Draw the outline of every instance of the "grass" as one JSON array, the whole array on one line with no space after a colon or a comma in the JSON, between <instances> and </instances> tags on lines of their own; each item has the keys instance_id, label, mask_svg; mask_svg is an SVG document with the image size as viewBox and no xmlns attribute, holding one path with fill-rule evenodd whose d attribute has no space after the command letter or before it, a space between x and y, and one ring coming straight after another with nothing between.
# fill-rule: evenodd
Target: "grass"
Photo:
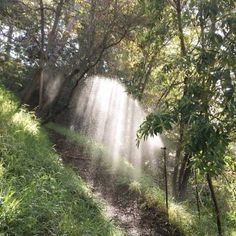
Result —
<instances>
[{"instance_id":1,"label":"grass","mask_svg":"<svg viewBox=\"0 0 236 236\"><path fill-rule=\"evenodd\" d=\"M39 123L33 113L29 113L24 109L20 108L16 99L2 87L0 87L0 235L64 235L103 236L122 235L121 231L115 228L113 224L103 216L101 205L91 196L82 180L74 174L72 170L63 166L62 162L59 157L52 148L47 136L45 132L39 127Z\"/></svg>"},{"instance_id":2,"label":"grass","mask_svg":"<svg viewBox=\"0 0 236 236\"><path fill-rule=\"evenodd\" d=\"M147 206L156 208L160 212L166 213L165 204L165 193L159 188L155 182L150 176L144 175L140 177L135 177L135 168L122 157L120 159L119 167L115 172L112 168L111 158L109 158L109 153L105 147L82 133L76 132L69 129L58 124L52 123L48 123L47 127L65 136L72 141L83 147L90 156L94 163L99 160L100 165L103 165L103 169L109 172L114 176L117 185L123 185L128 186L130 190L140 195ZM170 223L181 231L185 236L213 236L217 235L217 230L212 211L211 206L202 208L201 211L201 219L199 220L196 209L195 203L191 202L176 203L174 199L170 199L169 205L169 219ZM226 216L223 216L224 230L226 236L235 236L234 223L227 225L229 223Z\"/></svg>"}]
</instances>

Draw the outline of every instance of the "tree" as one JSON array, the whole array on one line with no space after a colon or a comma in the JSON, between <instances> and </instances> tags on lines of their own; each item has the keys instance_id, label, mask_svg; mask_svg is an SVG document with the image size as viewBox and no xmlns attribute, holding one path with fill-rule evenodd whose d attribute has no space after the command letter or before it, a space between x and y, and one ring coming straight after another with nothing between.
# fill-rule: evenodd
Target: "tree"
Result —
<instances>
[{"instance_id":1,"label":"tree","mask_svg":"<svg viewBox=\"0 0 236 236\"><path fill-rule=\"evenodd\" d=\"M169 3L173 8L178 31L179 45L180 54L170 63L164 65L163 70L171 75L177 76L182 81L179 94L176 98L168 101L165 96L165 103L159 104L158 111L148 115L137 133L139 139L145 138L150 135L156 135L166 130L175 130L178 126L179 140L176 150L175 162L176 163L173 175L173 179L174 195L179 199L183 199L186 190L188 179L193 168L200 170L203 175L206 174L209 186L216 211L217 223L219 231L219 235L222 235L219 213L211 179L221 173L226 162L225 155L227 148L232 141L231 136L235 129L235 68L232 62L235 61L235 40L234 25L235 19L232 10L235 5L234 1L226 1L224 2L215 0L198 2L196 1L190 1L170 0ZM193 40L189 43L185 34L185 32L189 31ZM189 21L190 15L195 16L194 25Z\"/></svg>"},{"instance_id":2,"label":"tree","mask_svg":"<svg viewBox=\"0 0 236 236\"><path fill-rule=\"evenodd\" d=\"M15 1L15 6L9 3L4 7L3 20L6 28L9 24L9 20L13 23L14 33L20 35L21 41L19 44L19 52L24 55L23 63L29 62L32 66L37 68L31 84L26 90L24 102L29 102L35 90L39 90L39 111L45 112L50 105L45 103L44 99L45 87L47 75L53 70L63 72L64 81L60 87L63 88L74 79L74 88L71 89L69 98L73 96L74 89L90 70L96 66L102 59L106 51L110 48L120 43L136 23L140 15L135 10L135 5L132 1L127 4L125 1L110 0L102 1L96 1L92 0L88 1L71 0L49 1ZM57 92L56 101L52 101L51 104L58 105L57 99L61 99L61 93ZM33 11L35 15L34 22L30 17ZM64 108L68 106L69 101L65 101ZM22 15L17 11L17 7L22 10Z\"/></svg>"}]
</instances>

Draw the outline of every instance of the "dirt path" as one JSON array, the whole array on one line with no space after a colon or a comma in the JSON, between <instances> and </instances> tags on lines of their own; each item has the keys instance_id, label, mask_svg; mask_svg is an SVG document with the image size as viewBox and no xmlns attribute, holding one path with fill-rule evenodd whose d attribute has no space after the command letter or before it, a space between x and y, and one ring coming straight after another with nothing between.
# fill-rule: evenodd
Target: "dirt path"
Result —
<instances>
[{"instance_id":1,"label":"dirt path","mask_svg":"<svg viewBox=\"0 0 236 236\"><path fill-rule=\"evenodd\" d=\"M178 236L179 234L166 220L165 215L158 213L153 209L147 208L139 197L127 189L127 187L118 187L112 183L114 183L113 177L109 174L102 170L102 167L93 163L87 154L86 155L78 144L67 141L64 137L50 130L49 137L54 144L57 151L61 156L64 162L72 164L75 169L81 177L86 183L92 193L104 206L104 214L109 218L114 221L116 225L117 225L125 231L127 236Z\"/></svg>"}]
</instances>

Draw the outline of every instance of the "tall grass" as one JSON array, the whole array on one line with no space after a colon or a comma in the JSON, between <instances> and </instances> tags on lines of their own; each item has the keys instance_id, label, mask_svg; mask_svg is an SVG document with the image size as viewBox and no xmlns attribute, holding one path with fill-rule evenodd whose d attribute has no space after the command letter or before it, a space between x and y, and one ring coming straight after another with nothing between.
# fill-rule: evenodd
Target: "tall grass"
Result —
<instances>
[{"instance_id":1,"label":"tall grass","mask_svg":"<svg viewBox=\"0 0 236 236\"><path fill-rule=\"evenodd\" d=\"M89 194L85 185L81 179L75 175L73 171L68 168L64 167L60 158L51 147L46 134L39 126L39 124L33 113L29 113L25 109L19 108L17 101L13 96L0 87L0 234L7 235L82 235L95 236L121 235L122 233L114 227L112 223L103 216L100 204Z\"/></svg>"}]
</instances>

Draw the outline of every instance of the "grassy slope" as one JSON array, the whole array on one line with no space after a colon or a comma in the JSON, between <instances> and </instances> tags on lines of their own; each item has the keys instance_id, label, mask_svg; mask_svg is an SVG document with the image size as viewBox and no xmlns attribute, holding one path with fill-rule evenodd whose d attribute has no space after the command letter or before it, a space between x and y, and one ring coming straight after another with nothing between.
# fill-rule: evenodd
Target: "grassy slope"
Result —
<instances>
[{"instance_id":1,"label":"grassy slope","mask_svg":"<svg viewBox=\"0 0 236 236\"><path fill-rule=\"evenodd\" d=\"M65 136L71 141L76 142L89 152L90 156L94 158L95 163L99 156L99 162L103 165L103 169L115 175L115 177L117 184L122 184L128 186L133 191L139 193L149 207L154 207L161 211L165 212L165 197L164 193L149 176L143 176L140 178L133 178L135 175L135 171L130 164L121 158L119 165L119 170L118 168L114 174L110 161L109 154L104 146L103 146L92 139L81 133L72 131L67 128L55 123L49 123L47 127ZM213 217L211 213L211 206L207 209L201 209L202 213L201 219L199 221L196 211L195 203L190 203L186 202L181 204L177 203L170 199L169 219L172 224L177 226L185 235L192 236L213 236L217 235L216 225ZM224 215L223 219L225 236L235 236L236 233L232 222L230 225L227 219Z\"/></svg>"},{"instance_id":2,"label":"grassy slope","mask_svg":"<svg viewBox=\"0 0 236 236\"><path fill-rule=\"evenodd\" d=\"M89 195L83 182L70 170L63 166L59 157L52 148L45 133L39 128L39 124L32 113L31 114L22 109L17 108L18 104L14 97L0 87L0 234L9 235L97 235L105 236L108 235L119 235L114 226L103 217L99 204Z\"/></svg>"}]
</instances>

